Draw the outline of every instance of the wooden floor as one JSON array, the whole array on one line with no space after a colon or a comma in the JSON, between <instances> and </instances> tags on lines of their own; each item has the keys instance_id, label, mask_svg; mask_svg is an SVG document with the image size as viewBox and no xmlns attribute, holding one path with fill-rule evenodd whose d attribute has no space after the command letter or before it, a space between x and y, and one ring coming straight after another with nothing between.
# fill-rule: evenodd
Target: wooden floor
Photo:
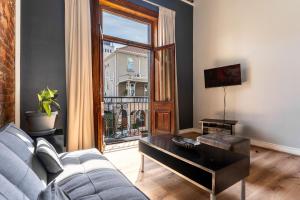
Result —
<instances>
[{"instance_id":1,"label":"wooden floor","mask_svg":"<svg viewBox=\"0 0 300 200\"><path fill-rule=\"evenodd\" d=\"M300 157L290 155L283 153L277 152L255 147L253 147L251 151L251 170L250 175L246 180L246 200L295 200L300 199ZM141 174L139 170L140 164L140 156L137 147L108 153L104 155L119 169L139 188L151 199L156 200L178 199L183 200L191 200L195 199L199 200L204 199L209 199L208 193L204 191L161 166L146 158L145 159L145 172ZM217 196L217 200L238 200L240 192L240 184L238 183Z\"/></svg>"}]
</instances>

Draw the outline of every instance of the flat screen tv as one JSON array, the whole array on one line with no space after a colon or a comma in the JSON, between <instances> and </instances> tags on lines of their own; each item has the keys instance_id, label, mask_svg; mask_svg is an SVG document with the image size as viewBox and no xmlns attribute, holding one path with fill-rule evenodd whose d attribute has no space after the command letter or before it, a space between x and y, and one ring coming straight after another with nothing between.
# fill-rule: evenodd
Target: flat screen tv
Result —
<instances>
[{"instance_id":1,"label":"flat screen tv","mask_svg":"<svg viewBox=\"0 0 300 200\"><path fill-rule=\"evenodd\" d=\"M228 86L237 85L241 85L241 71L240 64L235 64L237 65L232 65L228 66L215 68L211 69L208 69L204 71L205 81L205 88L217 87Z\"/></svg>"}]
</instances>

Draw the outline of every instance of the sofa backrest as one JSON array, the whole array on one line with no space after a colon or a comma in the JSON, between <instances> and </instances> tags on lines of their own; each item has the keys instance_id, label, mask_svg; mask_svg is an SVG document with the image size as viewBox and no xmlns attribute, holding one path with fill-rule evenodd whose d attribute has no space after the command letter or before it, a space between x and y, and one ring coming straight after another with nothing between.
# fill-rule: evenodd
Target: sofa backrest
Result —
<instances>
[{"instance_id":1,"label":"sofa backrest","mask_svg":"<svg viewBox=\"0 0 300 200\"><path fill-rule=\"evenodd\" d=\"M13 184L5 177L1 174L0 175L0 185L2 186L0 190L0 199L5 199L5 200L9 199L18 200L29 200L27 196L22 192Z\"/></svg>"},{"instance_id":2,"label":"sofa backrest","mask_svg":"<svg viewBox=\"0 0 300 200\"><path fill-rule=\"evenodd\" d=\"M34 153L34 143L32 139L23 131L22 130L17 128L14 124L11 123L6 125L0 129L0 142L4 144L21 158L24 162L29 163L30 163Z\"/></svg>"},{"instance_id":3,"label":"sofa backrest","mask_svg":"<svg viewBox=\"0 0 300 200\"><path fill-rule=\"evenodd\" d=\"M0 173L10 182L14 185L30 199L36 199L39 192L46 187L47 183L47 173L43 166L35 155L35 148L33 140L23 131L11 123L7 125L0 129L0 160L1 164L0 169Z\"/></svg>"},{"instance_id":4,"label":"sofa backrest","mask_svg":"<svg viewBox=\"0 0 300 200\"><path fill-rule=\"evenodd\" d=\"M45 187L39 178L24 161L20 159L17 155L8 148L4 144L0 143L0 158L1 162L0 169L0 174L3 176L20 191L25 194L28 198L32 200L36 200L39 194ZM4 188L0 188L0 190L6 189L4 184ZM11 199L13 198L8 198Z\"/></svg>"}]
</instances>

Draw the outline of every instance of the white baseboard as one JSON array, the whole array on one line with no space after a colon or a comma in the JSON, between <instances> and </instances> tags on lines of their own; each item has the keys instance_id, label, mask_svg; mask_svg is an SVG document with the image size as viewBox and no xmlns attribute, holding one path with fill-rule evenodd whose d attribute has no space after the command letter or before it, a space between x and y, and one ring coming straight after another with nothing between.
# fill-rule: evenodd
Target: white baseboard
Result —
<instances>
[{"instance_id":1,"label":"white baseboard","mask_svg":"<svg viewBox=\"0 0 300 200\"><path fill-rule=\"evenodd\" d=\"M254 140L256 139L251 139L251 145L260 147L273 150L282 152L295 155L300 156L300 150L299 148L295 148L282 145L271 143L269 143L264 141Z\"/></svg>"}]
</instances>

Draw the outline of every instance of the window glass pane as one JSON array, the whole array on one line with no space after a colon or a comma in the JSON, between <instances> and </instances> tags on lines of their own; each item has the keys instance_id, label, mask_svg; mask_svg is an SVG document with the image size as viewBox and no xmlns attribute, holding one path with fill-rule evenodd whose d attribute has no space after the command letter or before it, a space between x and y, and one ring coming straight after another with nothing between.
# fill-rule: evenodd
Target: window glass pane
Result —
<instances>
[{"instance_id":1,"label":"window glass pane","mask_svg":"<svg viewBox=\"0 0 300 200\"><path fill-rule=\"evenodd\" d=\"M150 51L145 49L120 44L106 41L103 41L103 67L104 97L123 97L134 96L139 97L144 96L149 97L149 79L150 57Z\"/></svg>"},{"instance_id":2,"label":"window glass pane","mask_svg":"<svg viewBox=\"0 0 300 200\"><path fill-rule=\"evenodd\" d=\"M120 16L107 12L108 11L103 11L103 34L108 35L128 40L146 44L150 44L149 34L150 32L150 26L151 25L136 21Z\"/></svg>"},{"instance_id":3,"label":"window glass pane","mask_svg":"<svg viewBox=\"0 0 300 200\"><path fill-rule=\"evenodd\" d=\"M127 67L127 71L130 72L134 72L134 60L130 57L127 58L127 64L128 62Z\"/></svg>"}]
</instances>

